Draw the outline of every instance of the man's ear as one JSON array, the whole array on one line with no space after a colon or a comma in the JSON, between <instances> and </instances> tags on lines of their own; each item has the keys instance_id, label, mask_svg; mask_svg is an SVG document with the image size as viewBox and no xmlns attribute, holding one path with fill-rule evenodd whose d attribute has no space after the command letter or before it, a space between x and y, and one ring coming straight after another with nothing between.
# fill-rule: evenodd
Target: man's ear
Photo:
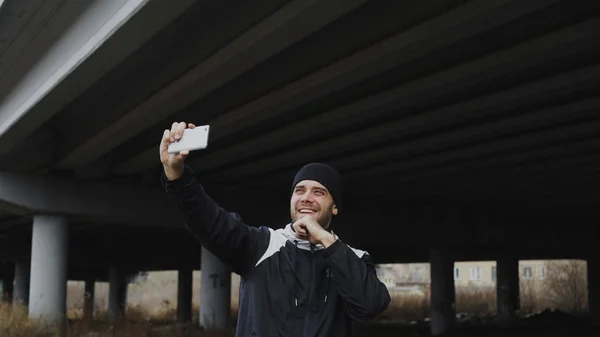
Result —
<instances>
[{"instance_id":1,"label":"man's ear","mask_svg":"<svg viewBox=\"0 0 600 337\"><path fill-rule=\"evenodd\" d=\"M333 215L337 215L338 213L338 209L336 205L334 203L333 209L332 211Z\"/></svg>"}]
</instances>

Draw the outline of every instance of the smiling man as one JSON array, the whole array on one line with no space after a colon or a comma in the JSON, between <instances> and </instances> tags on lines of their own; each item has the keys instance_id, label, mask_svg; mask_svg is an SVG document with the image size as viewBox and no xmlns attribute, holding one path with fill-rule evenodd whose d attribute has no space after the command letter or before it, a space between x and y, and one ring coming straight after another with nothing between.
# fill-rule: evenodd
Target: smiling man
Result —
<instances>
[{"instance_id":1,"label":"smiling man","mask_svg":"<svg viewBox=\"0 0 600 337\"><path fill-rule=\"evenodd\" d=\"M184 163L188 151L170 155L167 151L168 145L180 138L185 128L195 128L193 124L182 123L173 123L170 130L165 130L160 146L160 156L163 166L162 181L168 194L175 202L185 217L186 227L202 245L241 276L238 319L236 336L312 336L352 336L352 321L365 322L377 316L389 306L390 297L386 287L377 277L370 255L364 251L352 248L343 242L330 228L332 220L341 210L343 199L343 183L339 173L329 166L321 163L311 163L301 168L295 176L291 187L290 208L291 222L281 229L275 230L265 226L248 226L237 214L228 212L207 196L195 175Z\"/></svg>"}]
</instances>

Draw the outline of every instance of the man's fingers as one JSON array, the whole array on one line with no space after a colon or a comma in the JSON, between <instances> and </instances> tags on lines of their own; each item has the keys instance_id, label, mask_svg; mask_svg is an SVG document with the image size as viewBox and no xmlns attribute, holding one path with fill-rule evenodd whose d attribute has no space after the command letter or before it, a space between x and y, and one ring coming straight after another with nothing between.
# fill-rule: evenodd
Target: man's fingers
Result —
<instances>
[{"instance_id":1,"label":"man's fingers","mask_svg":"<svg viewBox=\"0 0 600 337\"><path fill-rule=\"evenodd\" d=\"M194 129L196 126L194 124L190 123L188 125L189 130L190 129Z\"/></svg>"},{"instance_id":2,"label":"man's fingers","mask_svg":"<svg viewBox=\"0 0 600 337\"><path fill-rule=\"evenodd\" d=\"M171 127L170 136L170 142L174 142L181 139L183 132L186 128L187 124L184 122L174 122Z\"/></svg>"},{"instance_id":3,"label":"man's fingers","mask_svg":"<svg viewBox=\"0 0 600 337\"><path fill-rule=\"evenodd\" d=\"M174 122L171 127L170 136L170 141L173 142L175 141L175 135L177 131L178 123L176 122Z\"/></svg>"},{"instance_id":4,"label":"man's fingers","mask_svg":"<svg viewBox=\"0 0 600 337\"><path fill-rule=\"evenodd\" d=\"M170 143L170 132L167 128L166 130L164 130L160 145L160 151L161 153L167 149Z\"/></svg>"},{"instance_id":5,"label":"man's fingers","mask_svg":"<svg viewBox=\"0 0 600 337\"><path fill-rule=\"evenodd\" d=\"M187 125L185 122L180 122L177 126L177 134L176 132L175 139L177 140L181 139L183 132L185 129Z\"/></svg>"},{"instance_id":6,"label":"man's fingers","mask_svg":"<svg viewBox=\"0 0 600 337\"><path fill-rule=\"evenodd\" d=\"M169 129L165 129L163 133L163 136L161 142L166 144L168 145L170 141L170 131Z\"/></svg>"}]
</instances>

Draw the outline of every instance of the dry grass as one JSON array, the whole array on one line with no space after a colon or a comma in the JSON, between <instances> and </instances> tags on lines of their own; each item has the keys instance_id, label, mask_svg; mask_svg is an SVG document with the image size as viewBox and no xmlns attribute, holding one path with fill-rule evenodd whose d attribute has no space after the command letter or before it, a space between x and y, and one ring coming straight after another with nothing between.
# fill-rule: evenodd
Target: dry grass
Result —
<instances>
[{"instance_id":1,"label":"dry grass","mask_svg":"<svg viewBox=\"0 0 600 337\"><path fill-rule=\"evenodd\" d=\"M62 331L56 328L49 328L42 320L28 319L26 307L15 307L7 303L0 303L0 336L13 337L73 337L77 336L98 337L190 337L233 337L233 331L219 332L209 332L200 330L192 323L187 325L175 324L170 315L165 317L149 315L146 311L135 309L129 309L126 316L118 322L108 323L105 312L98 313L93 321L85 321L81 319L68 319Z\"/></svg>"},{"instance_id":2,"label":"dry grass","mask_svg":"<svg viewBox=\"0 0 600 337\"><path fill-rule=\"evenodd\" d=\"M379 320L394 321L406 321L410 322L425 320L430 314L430 293L427 287L422 295L416 294L391 293L392 301L390 306L379 318ZM496 298L495 287L456 287L456 311L468 313L483 316L489 315L494 313L496 309Z\"/></svg>"},{"instance_id":3,"label":"dry grass","mask_svg":"<svg viewBox=\"0 0 600 337\"><path fill-rule=\"evenodd\" d=\"M380 315L379 320L392 321L402 320L403 321L416 321L421 320L428 315L429 309L429 303L426 303L426 299L422 297L410 295L409 296L393 295L392 298L392 303L386 311Z\"/></svg>"},{"instance_id":4,"label":"dry grass","mask_svg":"<svg viewBox=\"0 0 600 337\"><path fill-rule=\"evenodd\" d=\"M176 324L169 317L151 316L147 312L136 309L128 310L126 317L118 322L108 323L105 313L99 313L94 321L85 321L81 319L68 319L63 331L56 328L49 328L42 320L28 319L26 307L14 307L10 304L2 303L0 307L0 336L13 337L69 337L73 336L104 337L186 337L200 336L205 337L228 337L233 336L233 331L219 332L209 332L198 329L193 323L188 325Z\"/></svg>"}]
</instances>

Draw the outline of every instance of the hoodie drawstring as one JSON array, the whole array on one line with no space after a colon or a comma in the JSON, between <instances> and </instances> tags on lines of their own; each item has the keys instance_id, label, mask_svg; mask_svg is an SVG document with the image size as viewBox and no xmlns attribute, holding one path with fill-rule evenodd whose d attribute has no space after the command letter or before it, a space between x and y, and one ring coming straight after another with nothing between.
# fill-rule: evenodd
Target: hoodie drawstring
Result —
<instances>
[{"instance_id":1,"label":"hoodie drawstring","mask_svg":"<svg viewBox=\"0 0 600 337\"><path fill-rule=\"evenodd\" d=\"M299 254L298 241L299 240L294 240L295 246L295 250L293 254L293 259L294 271L296 272L298 271L297 260L297 255ZM298 304L298 279L295 275L294 277L293 294L294 299L294 303L297 308Z\"/></svg>"},{"instance_id":2,"label":"hoodie drawstring","mask_svg":"<svg viewBox=\"0 0 600 337\"><path fill-rule=\"evenodd\" d=\"M326 269L326 281L325 292L324 303L326 303L328 298L328 294L330 290L330 286L331 272L329 269Z\"/></svg>"},{"instance_id":3,"label":"hoodie drawstring","mask_svg":"<svg viewBox=\"0 0 600 337\"><path fill-rule=\"evenodd\" d=\"M309 296L307 303L309 303L313 311L318 311L320 306L315 299L321 296L317 295L324 289L323 303L327 303L331 285L330 280L332 275L330 270L326 268L324 271L325 275L325 283L324 287L318 287L317 283L319 279L315 279L317 272L317 265L314 254L311 262L311 268ZM293 267L296 273L299 271L298 263L298 254L301 254L298 240L294 239L293 241L295 245L295 250L293 254ZM294 306L298 309L299 289L298 283L299 283L298 277L294 276L293 295ZM316 247L314 244L310 244L310 249L312 254L316 252ZM292 233L296 231L290 226Z\"/></svg>"}]
</instances>

